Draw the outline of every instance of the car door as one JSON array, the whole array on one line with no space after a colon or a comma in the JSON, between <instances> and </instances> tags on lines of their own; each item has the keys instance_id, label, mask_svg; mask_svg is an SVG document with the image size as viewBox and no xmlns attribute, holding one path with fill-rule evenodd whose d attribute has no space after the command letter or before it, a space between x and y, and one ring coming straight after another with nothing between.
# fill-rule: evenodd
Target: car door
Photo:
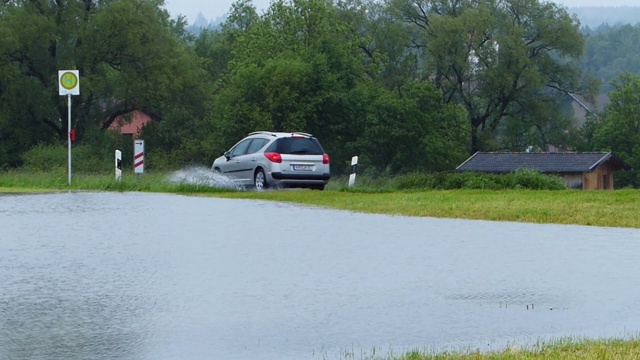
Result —
<instances>
[{"instance_id":1,"label":"car door","mask_svg":"<svg viewBox=\"0 0 640 360\"><path fill-rule=\"evenodd\" d=\"M226 176L243 185L250 185L252 181L247 183L247 174L251 172L250 165L246 163L244 156L252 140L253 139L245 139L237 144L227 152L227 161L221 169Z\"/></svg>"},{"instance_id":2,"label":"car door","mask_svg":"<svg viewBox=\"0 0 640 360\"><path fill-rule=\"evenodd\" d=\"M261 138L253 138L247 147L243 154L242 154L237 157L238 163L237 177L242 184L248 186L252 186L254 181L254 175L256 167L259 165L259 160L262 154L257 152L259 150L269 141Z\"/></svg>"},{"instance_id":3,"label":"car door","mask_svg":"<svg viewBox=\"0 0 640 360\"><path fill-rule=\"evenodd\" d=\"M261 160L265 159L262 153L258 151L264 147L268 142L268 140L263 138L254 138L247 150L245 156L247 157L246 161L250 162L253 170L260 165ZM253 176L253 173L250 175Z\"/></svg>"}]
</instances>

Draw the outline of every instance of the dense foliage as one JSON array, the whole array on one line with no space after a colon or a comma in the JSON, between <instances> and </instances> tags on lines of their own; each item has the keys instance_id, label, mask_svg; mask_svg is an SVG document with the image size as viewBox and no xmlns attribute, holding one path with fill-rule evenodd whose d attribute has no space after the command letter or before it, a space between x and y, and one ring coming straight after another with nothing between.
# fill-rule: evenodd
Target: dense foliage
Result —
<instances>
[{"instance_id":1,"label":"dense foliage","mask_svg":"<svg viewBox=\"0 0 640 360\"><path fill-rule=\"evenodd\" d=\"M159 121L170 113L175 117L189 118L201 113L204 85L199 81L204 75L198 60L184 42L172 31L176 24L162 8L162 1L141 0L63 1L19 0L5 1L0 6L0 120L0 164L19 165L23 153L34 145L61 143L67 139L67 104L67 99L58 95L57 70L77 69L80 73L81 95L72 98L72 126L80 139L89 142L99 150L101 136L93 136L107 129L117 117L138 110L143 110Z\"/></svg>"},{"instance_id":2,"label":"dense foliage","mask_svg":"<svg viewBox=\"0 0 640 360\"><path fill-rule=\"evenodd\" d=\"M580 61L579 66L595 76L603 83L603 91L607 93L613 89L612 81L622 73L627 72L640 75L640 49L637 44L640 43L640 22L634 25L630 24L613 26L603 25L594 30L588 29L582 30L587 34L584 58Z\"/></svg>"},{"instance_id":3,"label":"dense foliage","mask_svg":"<svg viewBox=\"0 0 640 360\"><path fill-rule=\"evenodd\" d=\"M601 117L593 120L588 124L590 129L589 139L592 149L598 151L603 150L612 151L624 161L631 165L633 169L617 175L615 179L619 186L625 186L640 187L640 140L640 77L625 72L612 82L614 89L610 94L611 102L606 108Z\"/></svg>"},{"instance_id":4,"label":"dense foliage","mask_svg":"<svg viewBox=\"0 0 640 360\"><path fill-rule=\"evenodd\" d=\"M358 192L418 191L431 190L448 190L465 189L488 190L514 190L518 189L539 190L567 190L561 178L544 174L531 170L524 169L506 174L457 173L413 173L390 177L384 174L377 174L371 172L357 177L357 186L350 188L345 185L338 188L343 191ZM337 184L345 182L338 179Z\"/></svg>"},{"instance_id":5,"label":"dense foliage","mask_svg":"<svg viewBox=\"0 0 640 360\"><path fill-rule=\"evenodd\" d=\"M386 1L276 0L260 15L250 0L236 0L220 27L189 34L184 18L170 19L161 0L13 0L0 3L0 167L50 167L61 162L67 135L66 100L57 94L57 70L80 69L81 96L73 97L73 119L79 168L98 170L111 166L114 148L122 148L126 162L130 161L130 139L108 129L118 119L130 120L133 111L143 111L153 119L138 135L146 140L148 168L177 168L190 164L206 165L247 133L254 130L303 131L315 134L331 157L335 174L348 173L351 156L359 155L361 167L389 173L439 172L452 170L472 152L480 149L521 151L528 149L617 147L601 140L605 121L592 122L579 139L568 108L568 93L579 93L589 97L596 93L595 83L575 64L584 51L585 38L579 33L579 21L556 3L533 0L392 0ZM628 159L631 163L636 155L631 151Z\"/></svg>"},{"instance_id":6,"label":"dense foliage","mask_svg":"<svg viewBox=\"0 0 640 360\"><path fill-rule=\"evenodd\" d=\"M487 150L479 137L479 132L483 129L495 130L505 117L525 120L529 118L548 118L549 112L558 113L560 103L556 100L568 92L581 92L580 73L571 62L581 56L585 40L578 31L577 19L570 17L565 8L554 3L535 0L504 1L490 0L437 1L433 0L392 0L391 4L401 18L419 28L411 41L425 52L426 74L432 77L437 87L442 91L445 102L461 103L467 111L471 129L471 151Z\"/></svg>"}]
</instances>

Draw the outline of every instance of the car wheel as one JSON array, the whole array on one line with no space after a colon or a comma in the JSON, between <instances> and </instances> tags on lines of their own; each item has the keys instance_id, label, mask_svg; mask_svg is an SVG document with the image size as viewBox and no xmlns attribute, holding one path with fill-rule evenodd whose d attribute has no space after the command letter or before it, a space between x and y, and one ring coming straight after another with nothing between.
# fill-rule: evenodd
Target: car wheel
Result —
<instances>
[{"instance_id":1,"label":"car wheel","mask_svg":"<svg viewBox=\"0 0 640 360\"><path fill-rule=\"evenodd\" d=\"M268 185L266 181L266 176L264 170L260 169L257 169L254 176L254 187L257 191L261 191L267 189Z\"/></svg>"},{"instance_id":2,"label":"car wheel","mask_svg":"<svg viewBox=\"0 0 640 360\"><path fill-rule=\"evenodd\" d=\"M215 173L220 174L221 172L220 168L215 167L213 170Z\"/></svg>"}]
</instances>

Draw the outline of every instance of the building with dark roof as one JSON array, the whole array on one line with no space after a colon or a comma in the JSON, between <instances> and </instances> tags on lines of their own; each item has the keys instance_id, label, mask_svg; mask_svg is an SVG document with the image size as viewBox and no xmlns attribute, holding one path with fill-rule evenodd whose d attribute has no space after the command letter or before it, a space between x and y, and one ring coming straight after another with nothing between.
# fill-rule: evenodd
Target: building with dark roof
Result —
<instances>
[{"instance_id":1,"label":"building with dark roof","mask_svg":"<svg viewBox=\"0 0 640 360\"><path fill-rule=\"evenodd\" d=\"M495 173L507 173L522 169L534 170L542 173L561 177L567 187L579 189L613 189L613 176L615 171L631 169L629 165L609 152L569 153L565 152L551 153L514 153L492 152L477 152L456 168L460 171Z\"/></svg>"}]
</instances>

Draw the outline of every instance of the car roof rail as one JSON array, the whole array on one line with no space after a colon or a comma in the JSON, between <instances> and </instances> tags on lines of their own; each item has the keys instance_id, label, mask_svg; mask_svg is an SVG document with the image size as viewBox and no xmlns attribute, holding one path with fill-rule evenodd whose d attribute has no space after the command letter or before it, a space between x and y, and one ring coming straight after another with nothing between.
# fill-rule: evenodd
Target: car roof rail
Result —
<instances>
[{"instance_id":1,"label":"car roof rail","mask_svg":"<svg viewBox=\"0 0 640 360\"><path fill-rule=\"evenodd\" d=\"M308 133L300 132L294 132L291 134L295 134L311 137L313 137L313 135Z\"/></svg>"},{"instance_id":2,"label":"car roof rail","mask_svg":"<svg viewBox=\"0 0 640 360\"><path fill-rule=\"evenodd\" d=\"M248 134L248 136L257 135L269 135L275 137L277 137L279 133L280 134L287 134L289 133L281 132L260 131L256 131ZM297 135L309 137L314 137L313 135L308 133L302 132L292 132L288 134L295 135Z\"/></svg>"},{"instance_id":3,"label":"car roof rail","mask_svg":"<svg viewBox=\"0 0 640 360\"><path fill-rule=\"evenodd\" d=\"M277 135L272 132L264 131L256 131L248 134L248 136L261 134L270 135L275 137Z\"/></svg>"}]
</instances>

